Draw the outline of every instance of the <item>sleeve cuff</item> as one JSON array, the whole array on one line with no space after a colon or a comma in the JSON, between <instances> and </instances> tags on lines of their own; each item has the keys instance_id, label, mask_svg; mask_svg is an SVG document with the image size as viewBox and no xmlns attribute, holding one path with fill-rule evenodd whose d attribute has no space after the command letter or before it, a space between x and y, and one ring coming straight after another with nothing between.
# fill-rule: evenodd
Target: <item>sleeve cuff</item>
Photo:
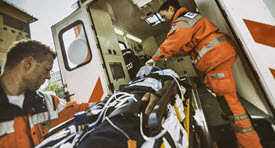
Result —
<instances>
[{"instance_id":1,"label":"sleeve cuff","mask_svg":"<svg viewBox=\"0 0 275 148\"><path fill-rule=\"evenodd\" d=\"M160 59L156 54L152 57L153 60L157 62L161 61L161 57Z\"/></svg>"}]
</instances>

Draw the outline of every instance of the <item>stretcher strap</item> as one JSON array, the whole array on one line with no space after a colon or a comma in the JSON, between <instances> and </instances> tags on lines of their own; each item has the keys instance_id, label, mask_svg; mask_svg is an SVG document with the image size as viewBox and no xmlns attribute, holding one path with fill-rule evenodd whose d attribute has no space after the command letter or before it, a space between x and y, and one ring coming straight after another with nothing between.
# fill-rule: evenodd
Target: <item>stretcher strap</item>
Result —
<instances>
[{"instance_id":1,"label":"stretcher strap","mask_svg":"<svg viewBox=\"0 0 275 148\"><path fill-rule=\"evenodd\" d=\"M111 118L115 116L119 115L123 113L132 114L139 113L141 109L142 102L131 102L127 104L122 107L119 108L113 111L108 117Z\"/></svg>"},{"instance_id":2,"label":"stretcher strap","mask_svg":"<svg viewBox=\"0 0 275 148\"><path fill-rule=\"evenodd\" d=\"M160 148L163 143L163 142L162 138L164 138L166 139L169 144L171 148L176 148L176 146L173 139L172 138L169 132L168 131L162 136L164 137L157 139L154 144L154 148Z\"/></svg>"},{"instance_id":3,"label":"stretcher strap","mask_svg":"<svg viewBox=\"0 0 275 148\"><path fill-rule=\"evenodd\" d=\"M168 142L171 147L172 148L176 148L176 146L173 139L172 138L169 132L167 131L164 136L164 137Z\"/></svg>"}]
</instances>

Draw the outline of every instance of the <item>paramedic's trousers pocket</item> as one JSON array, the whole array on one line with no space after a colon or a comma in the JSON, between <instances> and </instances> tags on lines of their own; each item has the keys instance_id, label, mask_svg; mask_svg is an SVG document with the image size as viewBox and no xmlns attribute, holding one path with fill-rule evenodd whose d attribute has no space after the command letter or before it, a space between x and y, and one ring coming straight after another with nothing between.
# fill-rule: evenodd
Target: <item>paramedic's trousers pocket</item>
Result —
<instances>
[{"instance_id":1,"label":"paramedic's trousers pocket","mask_svg":"<svg viewBox=\"0 0 275 148\"><path fill-rule=\"evenodd\" d=\"M234 63L236 58L236 57L237 56L233 57L223 63L219 65L215 68L206 74L204 81L207 87L213 90L213 92L220 96L229 93L235 93L236 91L236 87L232 69Z\"/></svg>"}]
</instances>

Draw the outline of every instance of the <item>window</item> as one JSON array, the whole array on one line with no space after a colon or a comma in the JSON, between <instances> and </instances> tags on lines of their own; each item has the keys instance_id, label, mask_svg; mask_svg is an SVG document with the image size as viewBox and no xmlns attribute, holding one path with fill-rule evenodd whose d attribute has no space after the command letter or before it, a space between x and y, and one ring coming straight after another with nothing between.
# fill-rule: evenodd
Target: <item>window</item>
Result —
<instances>
[{"instance_id":1,"label":"window","mask_svg":"<svg viewBox=\"0 0 275 148\"><path fill-rule=\"evenodd\" d=\"M160 13L155 13L153 16L146 19L146 23L150 25L150 26L154 26L160 23L163 23L164 20L163 20L159 14Z\"/></svg>"},{"instance_id":2,"label":"window","mask_svg":"<svg viewBox=\"0 0 275 148\"><path fill-rule=\"evenodd\" d=\"M125 80L125 74L123 70L122 64L119 62L109 62L109 64L113 78L113 79L117 81L119 79L124 78Z\"/></svg>"},{"instance_id":3,"label":"window","mask_svg":"<svg viewBox=\"0 0 275 148\"><path fill-rule=\"evenodd\" d=\"M59 32L59 37L61 48L63 58L65 62L64 62L66 69L70 71L86 64L90 62L92 58L92 56L88 41L85 30L84 25L82 21L79 20L66 27Z\"/></svg>"}]
</instances>

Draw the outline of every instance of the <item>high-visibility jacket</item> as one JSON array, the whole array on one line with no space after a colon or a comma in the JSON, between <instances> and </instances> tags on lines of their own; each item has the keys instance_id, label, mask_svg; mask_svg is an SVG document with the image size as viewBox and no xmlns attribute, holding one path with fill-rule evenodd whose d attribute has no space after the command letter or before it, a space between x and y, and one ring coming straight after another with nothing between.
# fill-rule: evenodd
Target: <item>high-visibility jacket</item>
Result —
<instances>
[{"instance_id":1,"label":"high-visibility jacket","mask_svg":"<svg viewBox=\"0 0 275 148\"><path fill-rule=\"evenodd\" d=\"M202 72L207 72L211 70L220 64L236 55L236 51L234 49L234 45L232 41L229 36L224 33L218 32L218 28L204 17L200 14L189 12L184 8L182 6L175 14L171 24L170 30L165 41L161 45L156 53L152 58L155 61L160 61L161 58L173 56L186 55L190 55L197 68Z\"/></svg>"},{"instance_id":2,"label":"high-visibility jacket","mask_svg":"<svg viewBox=\"0 0 275 148\"><path fill-rule=\"evenodd\" d=\"M25 98L23 104L23 109L17 106L9 103L8 99L5 93L1 87L0 90L0 147L33 147L37 145L42 142L43 138L50 128L51 128L73 117L76 112L87 110L89 107L88 103L77 104L76 102L67 102L63 99L59 99L56 97L46 93L36 92L29 92L25 93Z\"/></svg>"}]
</instances>

